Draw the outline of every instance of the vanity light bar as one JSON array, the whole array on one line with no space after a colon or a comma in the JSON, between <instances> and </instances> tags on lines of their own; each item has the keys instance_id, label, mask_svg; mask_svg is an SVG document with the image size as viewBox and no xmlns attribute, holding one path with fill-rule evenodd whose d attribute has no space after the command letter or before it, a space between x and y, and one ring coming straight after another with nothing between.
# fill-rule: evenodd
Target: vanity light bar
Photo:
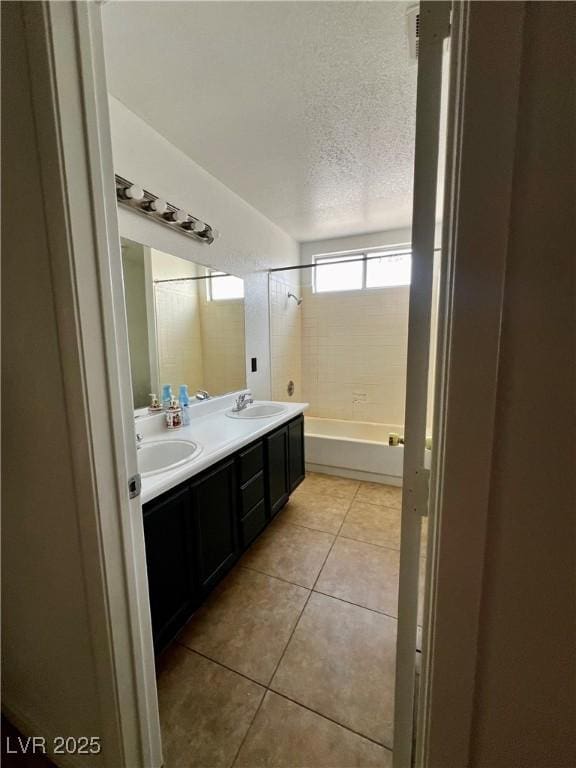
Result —
<instances>
[{"instance_id":1,"label":"vanity light bar","mask_svg":"<svg viewBox=\"0 0 576 768\"><path fill-rule=\"evenodd\" d=\"M217 238L217 232L211 226L173 205L165 201L126 179L116 174L115 178L117 199L118 203L171 228L175 229L199 242L210 244Z\"/></svg>"}]
</instances>

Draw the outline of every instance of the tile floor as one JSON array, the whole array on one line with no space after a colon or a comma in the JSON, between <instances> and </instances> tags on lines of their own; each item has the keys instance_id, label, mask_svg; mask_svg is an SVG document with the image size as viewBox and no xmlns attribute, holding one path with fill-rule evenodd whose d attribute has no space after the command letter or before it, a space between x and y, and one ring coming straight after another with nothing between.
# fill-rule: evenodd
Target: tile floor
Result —
<instances>
[{"instance_id":1,"label":"tile floor","mask_svg":"<svg viewBox=\"0 0 576 768\"><path fill-rule=\"evenodd\" d=\"M398 581L401 489L319 474L309 474L284 509L199 610L160 661L158 671L158 691L166 768L362 768L391 766L394 671Z\"/></svg>"}]
</instances>

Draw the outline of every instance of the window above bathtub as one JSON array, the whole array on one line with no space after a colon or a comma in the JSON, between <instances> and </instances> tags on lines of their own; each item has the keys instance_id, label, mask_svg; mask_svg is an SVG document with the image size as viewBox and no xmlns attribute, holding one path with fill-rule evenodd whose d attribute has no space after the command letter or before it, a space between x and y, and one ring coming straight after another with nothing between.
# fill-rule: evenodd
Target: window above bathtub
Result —
<instances>
[{"instance_id":1,"label":"window above bathtub","mask_svg":"<svg viewBox=\"0 0 576 768\"><path fill-rule=\"evenodd\" d=\"M349 253L318 255L314 257L313 277L312 284L315 293L324 293L357 290L366 290L409 285L411 276L411 251L405 247L390 248Z\"/></svg>"},{"instance_id":2,"label":"window above bathtub","mask_svg":"<svg viewBox=\"0 0 576 768\"><path fill-rule=\"evenodd\" d=\"M210 270L209 275L209 279L207 282L207 297L208 301L214 301L240 299L244 299L244 284L242 279L235 276L222 272Z\"/></svg>"}]
</instances>

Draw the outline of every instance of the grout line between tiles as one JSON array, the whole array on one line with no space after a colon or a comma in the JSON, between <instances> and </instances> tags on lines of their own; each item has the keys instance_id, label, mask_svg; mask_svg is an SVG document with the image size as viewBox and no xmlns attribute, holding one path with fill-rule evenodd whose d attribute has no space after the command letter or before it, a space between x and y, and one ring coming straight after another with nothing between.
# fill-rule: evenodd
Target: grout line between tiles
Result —
<instances>
[{"instance_id":1,"label":"grout line between tiles","mask_svg":"<svg viewBox=\"0 0 576 768\"><path fill-rule=\"evenodd\" d=\"M377 614L381 616L385 616L394 620L397 621L398 617L381 610L362 605L354 602L320 590L318 589L314 589L313 592L339 601Z\"/></svg>"},{"instance_id":2,"label":"grout line between tiles","mask_svg":"<svg viewBox=\"0 0 576 768\"><path fill-rule=\"evenodd\" d=\"M337 535L337 538L353 541L371 546L377 547L381 549L385 549L399 553L401 548L389 545L379 544L361 539L345 535L341 533Z\"/></svg>"},{"instance_id":3,"label":"grout line between tiles","mask_svg":"<svg viewBox=\"0 0 576 768\"><path fill-rule=\"evenodd\" d=\"M340 722L329 716L314 709L287 695L270 687L267 691L303 708L310 712L319 716L356 735L366 740L391 752L393 751L392 748L382 742L380 742L373 738L368 736L361 732L355 730L348 725L344 725Z\"/></svg>"},{"instance_id":4,"label":"grout line between tiles","mask_svg":"<svg viewBox=\"0 0 576 768\"><path fill-rule=\"evenodd\" d=\"M251 728L254 723L268 692L269 692L269 688L266 688L262 697L249 724L234 756L230 763L230 768L233 768L237 760L243 746L247 738Z\"/></svg>"},{"instance_id":5,"label":"grout line between tiles","mask_svg":"<svg viewBox=\"0 0 576 768\"><path fill-rule=\"evenodd\" d=\"M278 580L284 583L299 587L308 591L312 591L312 587L303 585L297 582L291 581L278 575L272 574L254 567L250 565L238 565L238 567L258 573Z\"/></svg>"},{"instance_id":6,"label":"grout line between tiles","mask_svg":"<svg viewBox=\"0 0 576 768\"><path fill-rule=\"evenodd\" d=\"M207 660L218 665L227 670L242 677L250 682L258 685L265 690L269 690L268 685L251 677L245 673L231 667L219 660L217 660L198 650L186 645L182 641L177 641L178 646L179 645L189 652L198 655Z\"/></svg>"},{"instance_id":7,"label":"grout line between tiles","mask_svg":"<svg viewBox=\"0 0 576 768\"><path fill-rule=\"evenodd\" d=\"M360 498L361 499L357 499L358 502L364 504L369 504L372 506L377 506L381 507L397 512L401 512L401 507L394 507L389 505Z\"/></svg>"}]
</instances>

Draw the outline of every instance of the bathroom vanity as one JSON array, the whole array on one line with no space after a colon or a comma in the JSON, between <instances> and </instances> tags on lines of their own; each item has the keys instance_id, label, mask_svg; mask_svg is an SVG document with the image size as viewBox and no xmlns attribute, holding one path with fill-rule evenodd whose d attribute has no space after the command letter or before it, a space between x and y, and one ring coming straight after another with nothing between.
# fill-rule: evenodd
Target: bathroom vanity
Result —
<instances>
[{"instance_id":1,"label":"bathroom vanity","mask_svg":"<svg viewBox=\"0 0 576 768\"><path fill-rule=\"evenodd\" d=\"M178 431L184 439L189 435L203 446L199 457L171 472L157 473L143 479L143 519L154 645L157 655L166 647L204 599L286 503L291 493L304 480L304 404L285 405L281 414L270 418L231 418L230 408L227 403L225 409L193 419L190 426ZM165 440L174 436L163 434Z\"/></svg>"}]
</instances>

